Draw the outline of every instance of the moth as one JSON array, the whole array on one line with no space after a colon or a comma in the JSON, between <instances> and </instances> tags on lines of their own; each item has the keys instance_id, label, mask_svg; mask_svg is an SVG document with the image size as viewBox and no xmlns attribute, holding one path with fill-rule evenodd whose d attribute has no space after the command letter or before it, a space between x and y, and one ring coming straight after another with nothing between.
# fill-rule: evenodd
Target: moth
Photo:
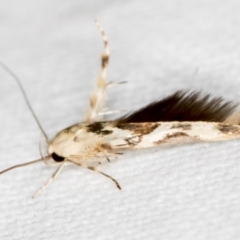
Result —
<instances>
[{"instance_id":1,"label":"moth","mask_svg":"<svg viewBox=\"0 0 240 240\"><path fill-rule=\"evenodd\" d=\"M7 66L1 63L2 67L14 78L19 86L25 100L47 143L47 154L39 159L13 166L0 172L2 174L13 169L40 162L48 164L55 163L59 166L50 178L32 197L38 196L59 174L66 164L73 164L99 173L110 179L114 182L118 189L121 189L120 185L117 180L98 169L98 165L104 162L109 162L112 158L123 154L126 150L161 146L173 144L177 145L186 143L203 142L230 140L240 137L240 112L237 104L225 101L221 98L215 98L208 94L204 94L200 92L189 92L179 91L168 97L162 100L154 102L132 113L127 114L113 121L101 121L101 117L105 115L114 113L114 111L106 111L104 103L107 89L114 84L106 81L106 76L108 68L110 55L109 45L107 37L101 25L96 21L96 24L102 36L104 47L104 51L101 57L101 70L97 82L96 88L90 96L90 107L86 112L85 121L80 123L75 124L61 131L51 140L49 140L30 104L19 79Z\"/></svg>"}]
</instances>

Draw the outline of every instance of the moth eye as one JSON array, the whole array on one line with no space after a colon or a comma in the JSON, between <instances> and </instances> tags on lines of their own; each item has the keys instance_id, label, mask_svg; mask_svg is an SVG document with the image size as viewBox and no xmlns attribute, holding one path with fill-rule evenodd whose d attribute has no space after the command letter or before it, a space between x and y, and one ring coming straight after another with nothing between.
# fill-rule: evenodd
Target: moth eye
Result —
<instances>
[{"instance_id":1,"label":"moth eye","mask_svg":"<svg viewBox=\"0 0 240 240\"><path fill-rule=\"evenodd\" d=\"M51 156L54 161L59 162L65 161L64 160L65 158L60 156L53 152Z\"/></svg>"}]
</instances>

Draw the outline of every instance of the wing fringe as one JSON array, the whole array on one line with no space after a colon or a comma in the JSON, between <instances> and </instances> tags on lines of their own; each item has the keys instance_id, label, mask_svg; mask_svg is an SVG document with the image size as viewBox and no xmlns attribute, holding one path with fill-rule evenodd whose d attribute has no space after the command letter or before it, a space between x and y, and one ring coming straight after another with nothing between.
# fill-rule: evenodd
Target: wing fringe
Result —
<instances>
[{"instance_id":1,"label":"wing fringe","mask_svg":"<svg viewBox=\"0 0 240 240\"><path fill-rule=\"evenodd\" d=\"M195 92L177 91L176 93L159 101L156 101L132 113L125 115L120 118L116 120L123 123L137 122L148 122L171 121L198 121L219 122L223 122L231 124L240 124L240 112L237 112L238 104L229 101L225 101L222 97L213 97L209 94L204 94L200 92Z\"/></svg>"}]
</instances>

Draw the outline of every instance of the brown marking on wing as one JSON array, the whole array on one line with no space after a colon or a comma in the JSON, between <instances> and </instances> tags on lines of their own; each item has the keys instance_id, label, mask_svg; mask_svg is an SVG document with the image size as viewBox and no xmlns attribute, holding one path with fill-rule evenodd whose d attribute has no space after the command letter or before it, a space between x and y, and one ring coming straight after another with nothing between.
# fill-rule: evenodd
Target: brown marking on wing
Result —
<instances>
[{"instance_id":1,"label":"brown marking on wing","mask_svg":"<svg viewBox=\"0 0 240 240\"><path fill-rule=\"evenodd\" d=\"M135 134L146 135L152 132L158 127L160 126L160 123L143 123L139 124L135 123L116 123L116 127L121 129L124 130L128 130L134 133Z\"/></svg>"},{"instance_id":2,"label":"brown marking on wing","mask_svg":"<svg viewBox=\"0 0 240 240\"><path fill-rule=\"evenodd\" d=\"M96 122L91 124L90 124L86 126L87 132L90 132L103 135L108 135L112 133L114 131L110 130L104 129L104 124L100 122Z\"/></svg>"},{"instance_id":3,"label":"brown marking on wing","mask_svg":"<svg viewBox=\"0 0 240 240\"><path fill-rule=\"evenodd\" d=\"M86 126L87 132L99 133L103 128L104 128L102 123L98 122L95 122Z\"/></svg>"},{"instance_id":4,"label":"brown marking on wing","mask_svg":"<svg viewBox=\"0 0 240 240\"><path fill-rule=\"evenodd\" d=\"M108 135L114 132L111 130L103 130L99 132L103 135Z\"/></svg>"},{"instance_id":5,"label":"brown marking on wing","mask_svg":"<svg viewBox=\"0 0 240 240\"><path fill-rule=\"evenodd\" d=\"M240 127L235 125L223 124L221 123L217 125L217 128L221 133L226 134L236 134L240 133Z\"/></svg>"},{"instance_id":6,"label":"brown marking on wing","mask_svg":"<svg viewBox=\"0 0 240 240\"><path fill-rule=\"evenodd\" d=\"M168 139L180 137L186 137L190 136L186 133L182 132L178 132L171 134L167 134L166 137L166 141Z\"/></svg>"},{"instance_id":7,"label":"brown marking on wing","mask_svg":"<svg viewBox=\"0 0 240 240\"><path fill-rule=\"evenodd\" d=\"M179 129L186 130L191 130L192 129L192 125L188 123L180 123L176 124L171 127L173 129L177 129L175 128Z\"/></svg>"},{"instance_id":8,"label":"brown marking on wing","mask_svg":"<svg viewBox=\"0 0 240 240\"><path fill-rule=\"evenodd\" d=\"M153 142L157 145L167 143L172 140L178 138L186 137L190 137L187 133L183 132L177 132L172 134L167 134L163 139Z\"/></svg>"}]
</instances>

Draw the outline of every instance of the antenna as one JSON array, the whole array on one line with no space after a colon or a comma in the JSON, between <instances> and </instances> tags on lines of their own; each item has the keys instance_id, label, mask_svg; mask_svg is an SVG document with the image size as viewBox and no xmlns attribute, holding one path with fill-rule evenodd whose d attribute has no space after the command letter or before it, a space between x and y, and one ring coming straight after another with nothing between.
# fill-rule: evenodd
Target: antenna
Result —
<instances>
[{"instance_id":1,"label":"antenna","mask_svg":"<svg viewBox=\"0 0 240 240\"><path fill-rule=\"evenodd\" d=\"M16 168L22 167L33 164L43 161L47 160L46 159L45 157L45 159L41 158L41 159L36 160L20 164L16 165L15 165L0 172L0 175L4 173L12 170Z\"/></svg>"},{"instance_id":2,"label":"antenna","mask_svg":"<svg viewBox=\"0 0 240 240\"><path fill-rule=\"evenodd\" d=\"M19 87L25 101L33 117L44 137L47 143L48 143L48 137L39 121L30 103L28 99L25 91L22 85L20 80L13 71L11 71L9 67L7 67L4 63L0 61L0 64L5 71L13 77L13 78L16 82L18 86Z\"/></svg>"}]
</instances>

